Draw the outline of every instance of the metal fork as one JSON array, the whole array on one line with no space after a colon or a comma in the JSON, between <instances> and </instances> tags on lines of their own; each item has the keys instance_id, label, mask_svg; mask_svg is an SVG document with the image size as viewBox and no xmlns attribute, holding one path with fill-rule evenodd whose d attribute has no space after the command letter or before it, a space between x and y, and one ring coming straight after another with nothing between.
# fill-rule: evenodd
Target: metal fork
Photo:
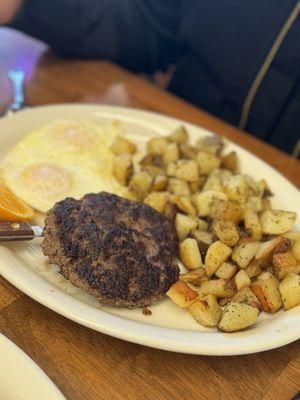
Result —
<instances>
[{"instance_id":1,"label":"metal fork","mask_svg":"<svg viewBox=\"0 0 300 400\"><path fill-rule=\"evenodd\" d=\"M10 81L13 93L13 102L10 104L2 115L3 116L9 116L16 112L20 110L28 107L28 106L25 101L24 90L25 74L23 70L19 69L12 69L7 74Z\"/></svg>"}]
</instances>

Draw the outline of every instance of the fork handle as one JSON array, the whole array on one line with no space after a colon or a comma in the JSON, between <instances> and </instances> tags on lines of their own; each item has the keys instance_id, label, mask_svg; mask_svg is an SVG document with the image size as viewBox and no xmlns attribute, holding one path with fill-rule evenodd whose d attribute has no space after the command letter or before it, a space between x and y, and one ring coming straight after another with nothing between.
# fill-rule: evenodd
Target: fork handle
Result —
<instances>
[{"instance_id":1,"label":"fork handle","mask_svg":"<svg viewBox=\"0 0 300 400\"><path fill-rule=\"evenodd\" d=\"M7 241L31 240L36 236L34 230L33 230L31 225L27 222L0 222L0 242Z\"/></svg>"}]
</instances>

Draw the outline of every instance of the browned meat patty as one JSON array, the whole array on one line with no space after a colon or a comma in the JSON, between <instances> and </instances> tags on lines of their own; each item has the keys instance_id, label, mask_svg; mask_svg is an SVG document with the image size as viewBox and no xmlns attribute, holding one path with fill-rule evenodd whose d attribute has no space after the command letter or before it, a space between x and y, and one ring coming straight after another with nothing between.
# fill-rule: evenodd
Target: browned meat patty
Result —
<instances>
[{"instance_id":1,"label":"browned meat patty","mask_svg":"<svg viewBox=\"0 0 300 400\"><path fill-rule=\"evenodd\" d=\"M75 285L96 296L102 304L124 307L142 307L152 304L162 298L171 285L178 280L179 269L176 264L177 246L177 237L172 223L149 206L133 201L128 200L106 192L98 194L88 194L80 200L69 198L59 202L47 213L44 232L43 251L51 263L57 264L60 268L61 273Z\"/></svg>"}]
</instances>

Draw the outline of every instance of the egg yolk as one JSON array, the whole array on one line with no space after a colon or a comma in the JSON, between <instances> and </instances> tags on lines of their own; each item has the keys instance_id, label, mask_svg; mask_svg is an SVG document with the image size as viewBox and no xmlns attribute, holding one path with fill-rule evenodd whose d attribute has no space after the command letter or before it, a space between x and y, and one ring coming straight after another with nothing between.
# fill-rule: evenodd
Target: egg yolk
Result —
<instances>
[{"instance_id":1,"label":"egg yolk","mask_svg":"<svg viewBox=\"0 0 300 400\"><path fill-rule=\"evenodd\" d=\"M22 171L20 175L21 179L27 185L40 197L47 199L53 199L60 198L67 194L70 188L70 178L68 172L62 168L56 166L51 164L35 164L29 166Z\"/></svg>"}]
</instances>

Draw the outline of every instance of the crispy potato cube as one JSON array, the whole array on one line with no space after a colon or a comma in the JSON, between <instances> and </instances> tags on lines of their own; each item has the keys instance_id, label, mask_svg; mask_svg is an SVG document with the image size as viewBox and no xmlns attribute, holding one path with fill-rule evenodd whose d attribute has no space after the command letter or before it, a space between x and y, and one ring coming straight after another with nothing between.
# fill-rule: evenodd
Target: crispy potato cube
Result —
<instances>
[{"instance_id":1,"label":"crispy potato cube","mask_svg":"<svg viewBox=\"0 0 300 400\"><path fill-rule=\"evenodd\" d=\"M119 136L117 136L114 140L110 147L111 151L116 155L127 154L134 154L136 151L136 145L127 139L123 137Z\"/></svg>"},{"instance_id":2,"label":"crispy potato cube","mask_svg":"<svg viewBox=\"0 0 300 400\"><path fill-rule=\"evenodd\" d=\"M176 177L176 164L174 163L170 163L167 165L166 172L167 176L170 177Z\"/></svg>"},{"instance_id":3,"label":"crispy potato cube","mask_svg":"<svg viewBox=\"0 0 300 400\"><path fill-rule=\"evenodd\" d=\"M167 165L170 163L176 162L179 158L180 156L179 149L176 143L169 143L171 144L167 144L163 150L163 154L162 155L165 165Z\"/></svg>"},{"instance_id":4,"label":"crispy potato cube","mask_svg":"<svg viewBox=\"0 0 300 400\"><path fill-rule=\"evenodd\" d=\"M265 267L266 267L272 263L272 259L274 251L274 250L278 244L282 241L282 237L277 237L268 241L260 243L259 247L255 255L255 258L258 262L260 266Z\"/></svg>"},{"instance_id":5,"label":"crispy potato cube","mask_svg":"<svg viewBox=\"0 0 300 400\"><path fill-rule=\"evenodd\" d=\"M262 310L269 313L273 313L277 311L277 310L281 308L282 304L281 298L279 290L279 282L271 273L267 272L263 272L263 273L259 275L256 282L252 283L250 287L252 291L256 296L259 300L261 304Z\"/></svg>"},{"instance_id":6,"label":"crispy potato cube","mask_svg":"<svg viewBox=\"0 0 300 400\"><path fill-rule=\"evenodd\" d=\"M201 255L198 246L196 239L188 238L179 244L179 256L181 261L186 268L190 270L197 269L203 266Z\"/></svg>"},{"instance_id":7,"label":"crispy potato cube","mask_svg":"<svg viewBox=\"0 0 300 400\"><path fill-rule=\"evenodd\" d=\"M205 191L195 195L195 203L197 208L198 214L201 217L205 217L209 216L212 205L216 200L224 201L228 198L226 196L223 192L215 191ZM219 218L222 219L224 218Z\"/></svg>"},{"instance_id":8,"label":"crispy potato cube","mask_svg":"<svg viewBox=\"0 0 300 400\"><path fill-rule=\"evenodd\" d=\"M196 216L196 210L191 201L189 197L173 195L170 196L170 201L174 203L179 209L180 210L186 214L194 216Z\"/></svg>"},{"instance_id":9,"label":"crispy potato cube","mask_svg":"<svg viewBox=\"0 0 300 400\"><path fill-rule=\"evenodd\" d=\"M189 306L189 310L191 314L198 323L206 327L213 327L217 326L222 314L222 311L216 299L211 293L201 298L198 299Z\"/></svg>"},{"instance_id":10,"label":"crispy potato cube","mask_svg":"<svg viewBox=\"0 0 300 400\"><path fill-rule=\"evenodd\" d=\"M204 192L207 191L214 191L223 192L223 189L221 181L220 175L213 173L218 171L219 170L214 170L207 178L202 188L203 193Z\"/></svg>"},{"instance_id":11,"label":"crispy potato cube","mask_svg":"<svg viewBox=\"0 0 300 400\"><path fill-rule=\"evenodd\" d=\"M194 238L199 243L204 243L208 245L209 247L213 242L213 234L209 232L198 230L200 229L195 229L190 232L190 236Z\"/></svg>"},{"instance_id":12,"label":"crispy potato cube","mask_svg":"<svg viewBox=\"0 0 300 400\"><path fill-rule=\"evenodd\" d=\"M233 222L229 221L219 220L215 220L212 225L212 229L215 234L221 242L231 247L233 247L239 240L239 235L236 226Z\"/></svg>"},{"instance_id":13,"label":"crispy potato cube","mask_svg":"<svg viewBox=\"0 0 300 400\"><path fill-rule=\"evenodd\" d=\"M267 234L278 235L283 234L289 231L293 225L296 219L297 213L293 212L278 210L268 210L263 212L261 219L262 233Z\"/></svg>"},{"instance_id":14,"label":"crispy potato cube","mask_svg":"<svg viewBox=\"0 0 300 400\"><path fill-rule=\"evenodd\" d=\"M231 298L220 298L219 297L218 302L220 306L224 306L230 302L231 300Z\"/></svg>"},{"instance_id":15,"label":"crispy potato cube","mask_svg":"<svg viewBox=\"0 0 300 400\"><path fill-rule=\"evenodd\" d=\"M240 268L246 268L254 257L257 250L258 250L260 243L258 242L250 242L248 243L240 244L233 250L231 258L233 259Z\"/></svg>"},{"instance_id":16,"label":"crispy potato cube","mask_svg":"<svg viewBox=\"0 0 300 400\"><path fill-rule=\"evenodd\" d=\"M283 237L287 238L293 242L297 242L300 241L300 231L290 231L292 232L288 232L282 235L285 236Z\"/></svg>"},{"instance_id":17,"label":"crispy potato cube","mask_svg":"<svg viewBox=\"0 0 300 400\"><path fill-rule=\"evenodd\" d=\"M142 171L132 176L131 180L130 181L130 189L136 194L139 199L141 199L150 191L152 184L153 179L151 175L148 173L144 171Z\"/></svg>"},{"instance_id":18,"label":"crispy potato cube","mask_svg":"<svg viewBox=\"0 0 300 400\"><path fill-rule=\"evenodd\" d=\"M189 182L190 189L192 193L196 193L200 191L203 186L203 185L205 181L205 177L200 177L196 180L198 181Z\"/></svg>"},{"instance_id":19,"label":"crispy potato cube","mask_svg":"<svg viewBox=\"0 0 300 400\"><path fill-rule=\"evenodd\" d=\"M158 167L154 165L148 165L141 167L141 171L144 171L148 173L154 178L159 175L164 175L164 169L160 167Z\"/></svg>"},{"instance_id":20,"label":"crispy potato cube","mask_svg":"<svg viewBox=\"0 0 300 400\"><path fill-rule=\"evenodd\" d=\"M180 213L177 213L175 220L175 225L177 233L179 240L183 240L186 238L190 231L191 231L197 227L197 220L194 218L185 215Z\"/></svg>"},{"instance_id":21,"label":"crispy potato cube","mask_svg":"<svg viewBox=\"0 0 300 400\"><path fill-rule=\"evenodd\" d=\"M291 250L291 241L289 239L282 237L281 236L281 241L275 246L274 250L273 255L279 253L283 253L288 251Z\"/></svg>"},{"instance_id":22,"label":"crispy potato cube","mask_svg":"<svg viewBox=\"0 0 300 400\"><path fill-rule=\"evenodd\" d=\"M229 153L222 157L221 156L222 163L222 167L235 173L237 173L239 169L239 163L237 155L235 151L233 151Z\"/></svg>"},{"instance_id":23,"label":"crispy potato cube","mask_svg":"<svg viewBox=\"0 0 300 400\"><path fill-rule=\"evenodd\" d=\"M253 259L245 269L245 272L248 274L249 278L252 278L260 274L261 273L261 269L259 263L258 264L257 260Z\"/></svg>"},{"instance_id":24,"label":"crispy potato cube","mask_svg":"<svg viewBox=\"0 0 300 400\"><path fill-rule=\"evenodd\" d=\"M203 150L209 152L213 154L219 154L222 149L223 145L223 141L221 137L217 135L214 134L209 136L201 137L197 140L196 145L198 149Z\"/></svg>"},{"instance_id":25,"label":"crispy potato cube","mask_svg":"<svg viewBox=\"0 0 300 400\"><path fill-rule=\"evenodd\" d=\"M175 220L176 216L179 211L179 210L176 205L168 201L165 208L164 212L164 216L173 222L175 222Z\"/></svg>"},{"instance_id":26,"label":"crispy potato cube","mask_svg":"<svg viewBox=\"0 0 300 400\"><path fill-rule=\"evenodd\" d=\"M116 157L116 158L113 165L113 171L112 169L113 174L119 183L123 185L123 186L127 186L131 177L133 173L133 165L130 154L124 154Z\"/></svg>"},{"instance_id":27,"label":"crispy potato cube","mask_svg":"<svg viewBox=\"0 0 300 400\"><path fill-rule=\"evenodd\" d=\"M168 139L165 137L155 137L151 139L150 139L147 144L147 149L148 153L162 155L164 151L164 149L168 144Z\"/></svg>"},{"instance_id":28,"label":"crispy potato cube","mask_svg":"<svg viewBox=\"0 0 300 400\"><path fill-rule=\"evenodd\" d=\"M144 200L144 204L146 204L150 206L160 213L163 213L165 209L166 205L168 201L168 193L166 192L151 192Z\"/></svg>"},{"instance_id":29,"label":"crispy potato cube","mask_svg":"<svg viewBox=\"0 0 300 400\"><path fill-rule=\"evenodd\" d=\"M183 159L192 159L196 158L197 155L199 150L198 151L197 147L185 143L179 145L180 152Z\"/></svg>"},{"instance_id":30,"label":"crispy potato cube","mask_svg":"<svg viewBox=\"0 0 300 400\"><path fill-rule=\"evenodd\" d=\"M232 281L224 279L218 279L216 280L209 280L202 282L199 290L198 291L200 297L202 297L208 294L212 294L218 298L229 298L233 297L236 291L236 289L235 285Z\"/></svg>"},{"instance_id":31,"label":"crispy potato cube","mask_svg":"<svg viewBox=\"0 0 300 400\"><path fill-rule=\"evenodd\" d=\"M199 178L198 167L196 161L192 160L180 160L177 162L176 169L176 177L179 179L191 182L196 182Z\"/></svg>"},{"instance_id":32,"label":"crispy potato cube","mask_svg":"<svg viewBox=\"0 0 300 400\"><path fill-rule=\"evenodd\" d=\"M183 308L188 308L192 303L192 302L196 300L198 296L198 293L191 288L188 284L180 280L173 284L170 288L166 293L167 296L175 303L180 307Z\"/></svg>"},{"instance_id":33,"label":"crispy potato cube","mask_svg":"<svg viewBox=\"0 0 300 400\"><path fill-rule=\"evenodd\" d=\"M266 197L264 198L262 198L262 211L271 210L272 206L271 207L271 202L270 198Z\"/></svg>"},{"instance_id":34,"label":"crispy potato cube","mask_svg":"<svg viewBox=\"0 0 300 400\"><path fill-rule=\"evenodd\" d=\"M260 311L256 308L244 303L234 302L229 302L225 307L222 313L222 316L218 326L219 329L225 332L233 332L241 330L246 328L254 324L257 320Z\"/></svg>"},{"instance_id":35,"label":"crispy potato cube","mask_svg":"<svg viewBox=\"0 0 300 400\"><path fill-rule=\"evenodd\" d=\"M187 142L188 138L188 134L186 129L184 126L180 126L168 136L169 140L178 144L183 144Z\"/></svg>"},{"instance_id":36,"label":"crispy potato cube","mask_svg":"<svg viewBox=\"0 0 300 400\"><path fill-rule=\"evenodd\" d=\"M228 246L224 244L220 241L217 241L210 245L210 246L207 251L205 258L205 268L206 272L209 277L213 275L222 264L224 262L228 259L232 252L232 249Z\"/></svg>"},{"instance_id":37,"label":"crispy potato cube","mask_svg":"<svg viewBox=\"0 0 300 400\"><path fill-rule=\"evenodd\" d=\"M293 256L297 259L295 260L300 261L300 239L298 242L294 243L293 248L292 246L292 250Z\"/></svg>"},{"instance_id":38,"label":"crispy potato cube","mask_svg":"<svg viewBox=\"0 0 300 400\"><path fill-rule=\"evenodd\" d=\"M250 210L256 213L262 211L263 209L262 200L260 197L256 196L250 196L248 199L246 204L245 207L246 210Z\"/></svg>"},{"instance_id":39,"label":"crispy potato cube","mask_svg":"<svg viewBox=\"0 0 300 400\"><path fill-rule=\"evenodd\" d=\"M204 268L200 268L198 269L192 270L182 274L180 274L179 279L187 283L191 284L195 286L200 286L201 284L201 282L208 280L208 277L206 276Z\"/></svg>"},{"instance_id":40,"label":"crispy potato cube","mask_svg":"<svg viewBox=\"0 0 300 400\"><path fill-rule=\"evenodd\" d=\"M235 276L235 282L237 289L238 290L239 290L245 287L249 287L251 284L251 279L250 279L248 274L243 270L240 270Z\"/></svg>"},{"instance_id":41,"label":"crispy potato cube","mask_svg":"<svg viewBox=\"0 0 300 400\"><path fill-rule=\"evenodd\" d=\"M248 209L248 211L246 208L244 215L244 220L246 231L249 235L250 234L253 239L257 240L261 240L262 236L262 230L258 214L253 211Z\"/></svg>"},{"instance_id":42,"label":"crispy potato cube","mask_svg":"<svg viewBox=\"0 0 300 400\"><path fill-rule=\"evenodd\" d=\"M163 166L163 163L162 156L158 154L152 153L148 154L146 154L141 160L139 163L140 163L141 167L154 166L160 168L164 167Z\"/></svg>"},{"instance_id":43,"label":"crispy potato cube","mask_svg":"<svg viewBox=\"0 0 300 400\"><path fill-rule=\"evenodd\" d=\"M233 297L231 300L233 302L248 304L250 306L255 307L259 310L261 310L261 305L258 299L249 287L243 287L243 288L238 290L238 291Z\"/></svg>"},{"instance_id":44,"label":"crispy potato cube","mask_svg":"<svg viewBox=\"0 0 300 400\"><path fill-rule=\"evenodd\" d=\"M234 264L227 262L225 262L221 264L221 265L217 270L215 273L216 276L221 279L231 279L235 274L238 270L238 267Z\"/></svg>"},{"instance_id":45,"label":"crispy potato cube","mask_svg":"<svg viewBox=\"0 0 300 400\"><path fill-rule=\"evenodd\" d=\"M287 275L290 273L299 273L300 271L300 261L299 263L295 257L294 257L292 252L286 252L284 253L278 253L273 255L273 262L274 270L276 277L280 280L281 280Z\"/></svg>"},{"instance_id":46,"label":"crispy potato cube","mask_svg":"<svg viewBox=\"0 0 300 400\"><path fill-rule=\"evenodd\" d=\"M239 205L230 201L226 201L226 199L217 198L215 197L211 202L208 215L213 219L221 220L230 221L234 223L238 223L241 219L242 213L241 209Z\"/></svg>"},{"instance_id":47,"label":"crispy potato cube","mask_svg":"<svg viewBox=\"0 0 300 400\"><path fill-rule=\"evenodd\" d=\"M211 173L214 169L219 168L221 163L221 159L217 156L209 152L205 151L199 151L197 157L197 161L200 175L207 175Z\"/></svg>"},{"instance_id":48,"label":"crispy potato cube","mask_svg":"<svg viewBox=\"0 0 300 400\"><path fill-rule=\"evenodd\" d=\"M234 175L224 181L223 183L224 191L227 195L228 199L242 205L243 206L246 204L250 194L250 190L245 178L243 175Z\"/></svg>"},{"instance_id":49,"label":"crispy potato cube","mask_svg":"<svg viewBox=\"0 0 300 400\"><path fill-rule=\"evenodd\" d=\"M204 220L200 218L198 218L198 229L201 231L207 231L208 227L208 223Z\"/></svg>"},{"instance_id":50,"label":"crispy potato cube","mask_svg":"<svg viewBox=\"0 0 300 400\"><path fill-rule=\"evenodd\" d=\"M166 189L168 185L168 178L164 175L158 175L154 177L153 185L152 186L152 190L157 191L162 191L166 190Z\"/></svg>"},{"instance_id":51,"label":"crispy potato cube","mask_svg":"<svg viewBox=\"0 0 300 400\"><path fill-rule=\"evenodd\" d=\"M293 273L289 273L283 280L279 285L279 289L285 310L287 310L295 307L299 305L300 305L300 276Z\"/></svg>"},{"instance_id":52,"label":"crispy potato cube","mask_svg":"<svg viewBox=\"0 0 300 400\"><path fill-rule=\"evenodd\" d=\"M170 178L169 180L168 191L172 194L174 194L180 196L184 196L189 197L191 193L190 191L189 184L185 181L173 178Z\"/></svg>"}]
</instances>

